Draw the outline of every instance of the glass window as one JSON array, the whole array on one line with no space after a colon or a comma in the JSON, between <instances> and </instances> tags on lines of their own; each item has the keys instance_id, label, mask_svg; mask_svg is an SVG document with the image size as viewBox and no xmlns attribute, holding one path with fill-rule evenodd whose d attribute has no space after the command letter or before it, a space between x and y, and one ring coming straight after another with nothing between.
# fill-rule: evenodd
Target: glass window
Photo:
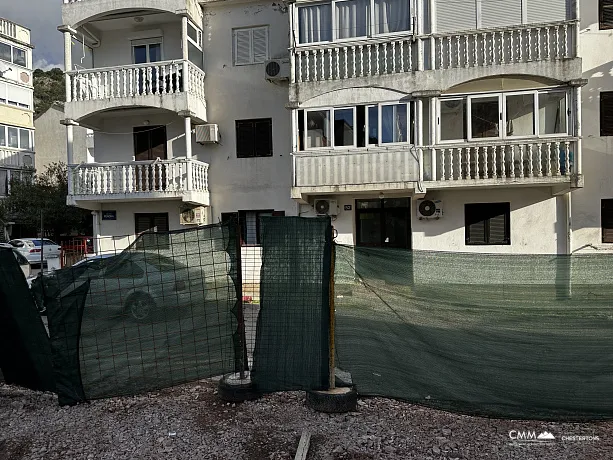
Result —
<instances>
[{"instance_id":1,"label":"glass window","mask_svg":"<svg viewBox=\"0 0 613 460\"><path fill-rule=\"evenodd\" d=\"M1 125L0 126L0 146L6 146L6 127Z\"/></svg>"},{"instance_id":2,"label":"glass window","mask_svg":"<svg viewBox=\"0 0 613 460\"><path fill-rule=\"evenodd\" d=\"M347 0L343 1L336 1L335 4L337 39L368 36L369 31L369 12L370 0Z\"/></svg>"},{"instance_id":3,"label":"glass window","mask_svg":"<svg viewBox=\"0 0 613 460\"><path fill-rule=\"evenodd\" d=\"M147 46L145 45L139 45L133 47L134 58L134 62L135 64L139 64L146 63L147 61Z\"/></svg>"},{"instance_id":4,"label":"glass window","mask_svg":"<svg viewBox=\"0 0 613 460\"><path fill-rule=\"evenodd\" d=\"M26 149L30 150L32 146L31 147L30 138L30 133L29 131L24 129L20 129L19 132L19 140L20 148L22 149Z\"/></svg>"},{"instance_id":5,"label":"glass window","mask_svg":"<svg viewBox=\"0 0 613 460\"><path fill-rule=\"evenodd\" d=\"M331 146L330 141L330 110L320 110L318 111L308 111L306 116L307 148L327 147Z\"/></svg>"},{"instance_id":6,"label":"glass window","mask_svg":"<svg viewBox=\"0 0 613 460\"><path fill-rule=\"evenodd\" d=\"M298 8L299 34L299 43L305 43L332 41L331 13L331 4L318 4L320 5L307 6Z\"/></svg>"},{"instance_id":7,"label":"glass window","mask_svg":"<svg viewBox=\"0 0 613 460\"><path fill-rule=\"evenodd\" d=\"M157 43L149 45L149 62L158 62L162 60L161 55L161 44Z\"/></svg>"},{"instance_id":8,"label":"glass window","mask_svg":"<svg viewBox=\"0 0 613 460\"><path fill-rule=\"evenodd\" d=\"M379 34L392 33L410 30L410 4L409 0L375 0L374 5L375 29L374 33Z\"/></svg>"},{"instance_id":9,"label":"glass window","mask_svg":"<svg viewBox=\"0 0 613 460\"><path fill-rule=\"evenodd\" d=\"M10 127L8 127L8 147L17 148L19 148L19 144L18 135L19 131L18 128Z\"/></svg>"},{"instance_id":10,"label":"glass window","mask_svg":"<svg viewBox=\"0 0 613 460\"><path fill-rule=\"evenodd\" d=\"M500 114L499 105L499 99L497 95L492 97L476 98L471 99L471 124L472 138L488 138L500 136L499 127Z\"/></svg>"},{"instance_id":11,"label":"glass window","mask_svg":"<svg viewBox=\"0 0 613 460\"><path fill-rule=\"evenodd\" d=\"M539 103L539 135L567 133L567 125L566 92L558 92L540 93L538 97Z\"/></svg>"},{"instance_id":12,"label":"glass window","mask_svg":"<svg viewBox=\"0 0 613 460\"><path fill-rule=\"evenodd\" d=\"M396 104L394 105L385 105L381 107L381 143L408 142L407 129L407 104Z\"/></svg>"},{"instance_id":13,"label":"glass window","mask_svg":"<svg viewBox=\"0 0 613 460\"><path fill-rule=\"evenodd\" d=\"M347 109L334 109L334 146L354 146L354 108L349 108Z\"/></svg>"},{"instance_id":14,"label":"glass window","mask_svg":"<svg viewBox=\"0 0 613 460\"><path fill-rule=\"evenodd\" d=\"M0 43L0 59L8 62L12 62L11 50L11 46L7 44L3 43Z\"/></svg>"},{"instance_id":15,"label":"glass window","mask_svg":"<svg viewBox=\"0 0 613 460\"><path fill-rule=\"evenodd\" d=\"M378 106L369 106L368 109L368 144L374 145L378 144L378 128L379 124L378 119Z\"/></svg>"},{"instance_id":16,"label":"glass window","mask_svg":"<svg viewBox=\"0 0 613 460\"><path fill-rule=\"evenodd\" d=\"M466 99L448 99L440 102L440 141L461 140L466 139Z\"/></svg>"},{"instance_id":17,"label":"glass window","mask_svg":"<svg viewBox=\"0 0 613 460\"><path fill-rule=\"evenodd\" d=\"M357 205L357 209L376 209L381 208L382 203L380 199L371 199L369 200L357 200L356 205Z\"/></svg>"},{"instance_id":18,"label":"glass window","mask_svg":"<svg viewBox=\"0 0 613 460\"><path fill-rule=\"evenodd\" d=\"M535 134L534 123L534 93L528 94L506 96L506 136L529 136Z\"/></svg>"},{"instance_id":19,"label":"glass window","mask_svg":"<svg viewBox=\"0 0 613 460\"><path fill-rule=\"evenodd\" d=\"M26 53L27 52L23 49L14 47L13 50L13 62L17 65L19 65L25 67L27 66Z\"/></svg>"},{"instance_id":20,"label":"glass window","mask_svg":"<svg viewBox=\"0 0 613 460\"><path fill-rule=\"evenodd\" d=\"M189 61L196 65L198 68L203 69L203 52L194 45L193 43L189 42L188 45L188 57Z\"/></svg>"},{"instance_id":21,"label":"glass window","mask_svg":"<svg viewBox=\"0 0 613 460\"><path fill-rule=\"evenodd\" d=\"M192 24L188 22L188 26L187 31L188 37L194 41L194 42L199 43L198 38L198 31Z\"/></svg>"}]
</instances>

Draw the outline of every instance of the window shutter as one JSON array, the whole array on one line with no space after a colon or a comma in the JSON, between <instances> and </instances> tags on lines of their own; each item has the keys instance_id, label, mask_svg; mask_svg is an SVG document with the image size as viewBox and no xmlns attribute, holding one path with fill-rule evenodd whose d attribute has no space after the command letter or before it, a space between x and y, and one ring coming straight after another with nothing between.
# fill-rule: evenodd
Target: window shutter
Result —
<instances>
[{"instance_id":1,"label":"window shutter","mask_svg":"<svg viewBox=\"0 0 613 460\"><path fill-rule=\"evenodd\" d=\"M600 92L600 136L613 136L613 92Z\"/></svg>"},{"instance_id":2,"label":"window shutter","mask_svg":"<svg viewBox=\"0 0 613 460\"><path fill-rule=\"evenodd\" d=\"M601 201L601 211L602 233L602 243L613 243L613 199L605 199Z\"/></svg>"},{"instance_id":3,"label":"window shutter","mask_svg":"<svg viewBox=\"0 0 613 460\"><path fill-rule=\"evenodd\" d=\"M515 0L495 1L487 0L481 2L481 28L490 28L509 25L517 25L522 23L522 17L521 0Z\"/></svg>"},{"instance_id":4,"label":"window shutter","mask_svg":"<svg viewBox=\"0 0 613 460\"><path fill-rule=\"evenodd\" d=\"M480 211L480 205L465 205L466 244L485 244L486 242L485 232L486 226L484 217Z\"/></svg>"},{"instance_id":5,"label":"window shutter","mask_svg":"<svg viewBox=\"0 0 613 460\"><path fill-rule=\"evenodd\" d=\"M599 29L609 29L613 28L613 0L599 0Z\"/></svg>"},{"instance_id":6,"label":"window shutter","mask_svg":"<svg viewBox=\"0 0 613 460\"><path fill-rule=\"evenodd\" d=\"M507 235L506 214L501 214L493 216L489 219L489 244L502 244L507 243Z\"/></svg>"},{"instance_id":7,"label":"window shutter","mask_svg":"<svg viewBox=\"0 0 613 460\"><path fill-rule=\"evenodd\" d=\"M235 59L235 65L244 65L252 63L251 50L251 29L240 29L234 31Z\"/></svg>"},{"instance_id":8,"label":"window shutter","mask_svg":"<svg viewBox=\"0 0 613 460\"><path fill-rule=\"evenodd\" d=\"M542 23L560 21L566 20L567 18L573 18L569 11L567 13L567 2L569 10L572 2L565 0L526 0L527 10L527 19L528 23Z\"/></svg>"},{"instance_id":9,"label":"window shutter","mask_svg":"<svg viewBox=\"0 0 613 460\"><path fill-rule=\"evenodd\" d=\"M135 229L137 234L139 234L148 230L151 228L151 224L150 226L151 220L149 216L150 215L137 214L136 216L136 220Z\"/></svg>"},{"instance_id":10,"label":"window shutter","mask_svg":"<svg viewBox=\"0 0 613 460\"><path fill-rule=\"evenodd\" d=\"M153 225L154 229L158 232L168 232L169 230L168 214L155 214L153 217Z\"/></svg>"},{"instance_id":11,"label":"window shutter","mask_svg":"<svg viewBox=\"0 0 613 460\"><path fill-rule=\"evenodd\" d=\"M262 27L260 28L256 28L252 30L253 57L253 63L261 63L265 62L268 58L268 27Z\"/></svg>"},{"instance_id":12,"label":"window shutter","mask_svg":"<svg viewBox=\"0 0 613 460\"><path fill-rule=\"evenodd\" d=\"M476 0L457 0L453 1L445 0L436 0L437 32L459 31L466 30L472 30L477 28ZM498 4L502 2L494 2Z\"/></svg>"}]
</instances>

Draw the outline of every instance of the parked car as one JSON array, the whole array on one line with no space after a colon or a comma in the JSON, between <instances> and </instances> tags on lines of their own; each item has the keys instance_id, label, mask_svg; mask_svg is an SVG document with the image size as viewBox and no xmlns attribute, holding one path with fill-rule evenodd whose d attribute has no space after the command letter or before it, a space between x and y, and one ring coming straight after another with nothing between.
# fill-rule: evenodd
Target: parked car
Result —
<instances>
[{"instance_id":1,"label":"parked car","mask_svg":"<svg viewBox=\"0 0 613 460\"><path fill-rule=\"evenodd\" d=\"M31 275L31 267L26 257L21 254L16 248L9 244L5 243L0 243L0 248L9 249L12 251L16 259L19 264L22 271L27 280Z\"/></svg>"},{"instance_id":2,"label":"parked car","mask_svg":"<svg viewBox=\"0 0 613 460\"><path fill-rule=\"evenodd\" d=\"M107 258L93 258L83 261L71 269L81 271L73 282L62 291L62 296L67 295L86 280L90 279L90 287L85 308L99 308L100 313L114 311L121 314L126 314L138 321L145 321L165 309L173 309L203 303L205 298L205 281L201 268L190 268L170 258L155 253L139 252L137 253L125 253Z\"/></svg>"},{"instance_id":3,"label":"parked car","mask_svg":"<svg viewBox=\"0 0 613 460\"><path fill-rule=\"evenodd\" d=\"M42 240L39 238L22 238L9 241L9 244L15 248L27 259L30 264L40 264L41 258L41 251L43 251L43 261L45 262L49 259L60 257L61 246L51 240L44 238Z\"/></svg>"}]
</instances>

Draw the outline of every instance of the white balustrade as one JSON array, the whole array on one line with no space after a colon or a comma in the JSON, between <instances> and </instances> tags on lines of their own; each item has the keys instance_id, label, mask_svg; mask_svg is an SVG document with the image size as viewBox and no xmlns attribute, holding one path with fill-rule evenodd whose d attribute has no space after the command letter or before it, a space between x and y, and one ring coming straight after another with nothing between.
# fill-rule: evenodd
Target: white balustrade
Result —
<instances>
[{"instance_id":1,"label":"white balustrade","mask_svg":"<svg viewBox=\"0 0 613 460\"><path fill-rule=\"evenodd\" d=\"M0 147L0 166L11 167L17 167L34 166L30 165L24 164L24 156L28 155L32 158L34 156L34 152L30 151L10 148Z\"/></svg>"},{"instance_id":2,"label":"white balustrade","mask_svg":"<svg viewBox=\"0 0 613 460\"><path fill-rule=\"evenodd\" d=\"M356 41L313 45L299 45L294 50L294 68L293 76L298 83L384 75L416 71L423 69L446 69L524 63L534 61L551 61L576 57L576 20L543 24L535 24L452 33L440 33L413 37L391 38L374 38ZM424 65L424 56L429 54L428 63Z\"/></svg>"},{"instance_id":3,"label":"white balustrade","mask_svg":"<svg viewBox=\"0 0 613 460\"><path fill-rule=\"evenodd\" d=\"M161 62L82 70L67 72L70 79L71 96L69 100L74 101L99 100L128 97L171 94L183 92L186 85L183 76L183 61L163 61ZM204 99L204 72L188 62L188 71L189 91L193 94Z\"/></svg>"},{"instance_id":4,"label":"white balustrade","mask_svg":"<svg viewBox=\"0 0 613 460\"><path fill-rule=\"evenodd\" d=\"M15 38L17 38L17 28L16 24L12 22L2 18L0 18L0 34L6 35Z\"/></svg>"},{"instance_id":5,"label":"white balustrade","mask_svg":"<svg viewBox=\"0 0 613 460\"><path fill-rule=\"evenodd\" d=\"M519 141L465 144L459 145L438 145L434 147L436 154L436 167L437 175L436 180L443 181L453 181L499 179L518 179L552 177L569 177L574 174L575 154L577 150L577 140L573 138L551 138Z\"/></svg>"},{"instance_id":6,"label":"white balustrade","mask_svg":"<svg viewBox=\"0 0 613 460\"><path fill-rule=\"evenodd\" d=\"M178 195L186 191L208 192L208 164L193 159L179 158L171 160L141 161L118 163L86 163L70 166L70 170L73 180L73 194L80 196L95 196L124 194L149 196L153 194L172 195ZM187 184L188 162L192 165L191 170L192 178L189 191Z\"/></svg>"}]
</instances>

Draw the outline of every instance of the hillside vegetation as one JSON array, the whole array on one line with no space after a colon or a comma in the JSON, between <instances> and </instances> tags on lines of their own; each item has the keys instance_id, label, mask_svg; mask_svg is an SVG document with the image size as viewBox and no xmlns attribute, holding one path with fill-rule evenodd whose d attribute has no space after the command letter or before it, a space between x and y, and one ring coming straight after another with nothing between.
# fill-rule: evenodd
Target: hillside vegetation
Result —
<instances>
[{"instance_id":1,"label":"hillside vegetation","mask_svg":"<svg viewBox=\"0 0 613 460\"><path fill-rule=\"evenodd\" d=\"M65 101L65 92L64 73L60 68L55 68L48 71L37 69L33 71L34 79L33 83L34 89L34 98L35 118L39 116L43 113L56 101Z\"/></svg>"}]
</instances>

